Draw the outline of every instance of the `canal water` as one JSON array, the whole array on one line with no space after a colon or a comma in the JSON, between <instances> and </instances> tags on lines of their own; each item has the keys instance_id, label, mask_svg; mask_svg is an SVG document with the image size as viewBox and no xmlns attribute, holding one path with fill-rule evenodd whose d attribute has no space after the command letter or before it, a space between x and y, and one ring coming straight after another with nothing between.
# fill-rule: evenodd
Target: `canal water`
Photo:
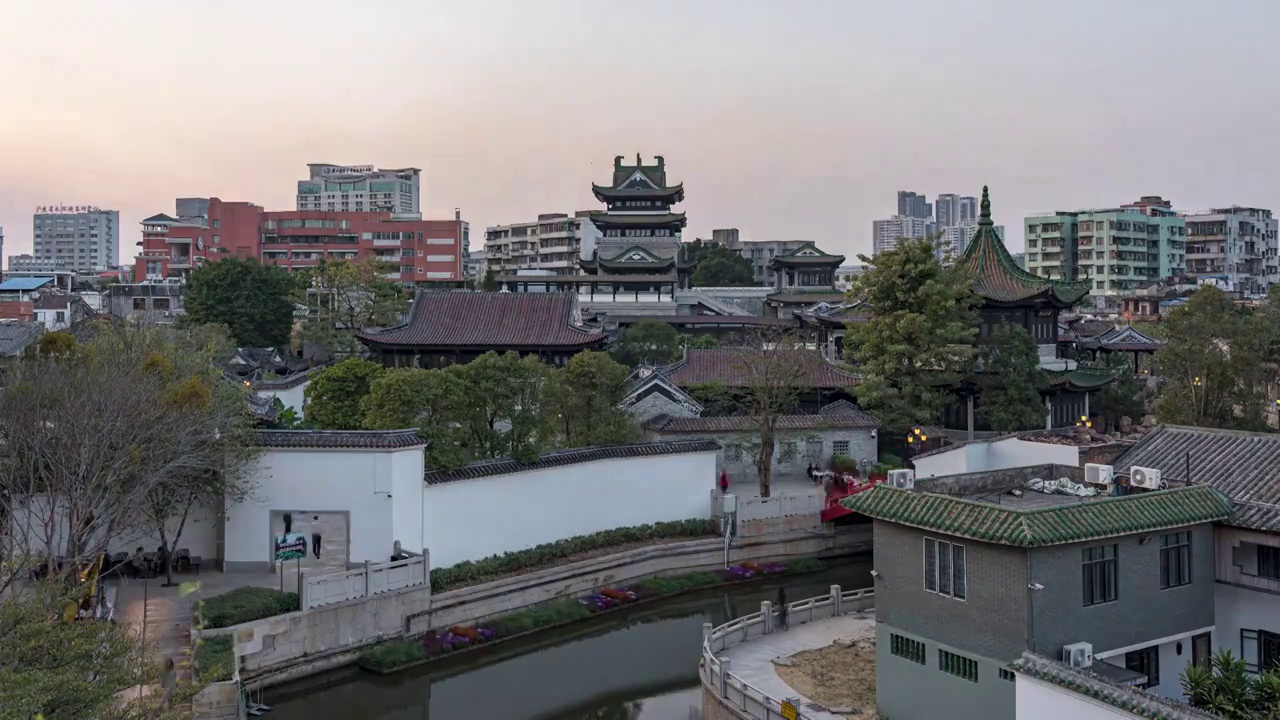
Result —
<instances>
[{"instance_id":1,"label":"canal water","mask_svg":"<svg viewBox=\"0 0 1280 720\"><path fill-rule=\"evenodd\" d=\"M759 610L760 601L777 599L779 586L785 586L789 603L826 593L833 583L848 591L871 586L870 562L850 561L830 565L822 572L682 596L654 604L616 612L529 639L493 645L457 657L382 677L352 667L266 690L264 701L273 708L267 720L610 720L697 720L701 701L698 674L703 622L718 624Z\"/></svg>"}]
</instances>

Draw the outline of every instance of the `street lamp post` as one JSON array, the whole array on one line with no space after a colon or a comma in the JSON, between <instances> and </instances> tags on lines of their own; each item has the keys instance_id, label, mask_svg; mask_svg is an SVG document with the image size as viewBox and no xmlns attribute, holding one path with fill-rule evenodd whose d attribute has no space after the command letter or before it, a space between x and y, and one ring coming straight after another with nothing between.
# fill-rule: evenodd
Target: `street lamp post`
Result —
<instances>
[{"instance_id":1,"label":"street lamp post","mask_svg":"<svg viewBox=\"0 0 1280 720\"><path fill-rule=\"evenodd\" d=\"M918 453L922 450L923 443L927 441L927 436L921 427L915 427L906 435L906 441L913 455Z\"/></svg>"}]
</instances>

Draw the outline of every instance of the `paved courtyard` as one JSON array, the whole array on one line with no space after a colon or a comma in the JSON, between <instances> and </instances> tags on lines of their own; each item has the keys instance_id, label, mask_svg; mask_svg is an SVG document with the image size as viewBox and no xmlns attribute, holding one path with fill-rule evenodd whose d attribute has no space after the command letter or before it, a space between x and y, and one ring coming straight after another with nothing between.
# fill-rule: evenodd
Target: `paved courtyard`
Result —
<instances>
[{"instance_id":1,"label":"paved courtyard","mask_svg":"<svg viewBox=\"0 0 1280 720\"><path fill-rule=\"evenodd\" d=\"M174 573L174 582L198 581L200 585L199 595L179 598L179 587L164 587L165 575L149 579L121 577L106 582L116 588L116 621L141 628L145 617L147 643L152 644L158 657L173 657L183 652L190 642L191 606L196 597L207 598L240 587L265 587L297 592L299 567L303 575L311 576L347 570L348 536L345 513L302 514L294 513L293 531L307 535L309 556L300 560L283 562L283 572L247 572L225 573L204 567L198 576L192 573ZM318 560L311 554L310 537L313 531L321 532L321 556ZM277 516L273 521L272 534L283 532L283 521Z\"/></svg>"}]
</instances>

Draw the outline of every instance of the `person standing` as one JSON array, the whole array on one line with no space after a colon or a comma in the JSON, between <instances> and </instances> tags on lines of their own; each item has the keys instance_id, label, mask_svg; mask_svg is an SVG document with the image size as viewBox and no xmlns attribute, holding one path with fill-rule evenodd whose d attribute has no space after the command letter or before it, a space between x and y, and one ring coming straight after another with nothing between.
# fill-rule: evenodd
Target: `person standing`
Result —
<instances>
[{"instance_id":1,"label":"person standing","mask_svg":"<svg viewBox=\"0 0 1280 720\"><path fill-rule=\"evenodd\" d=\"M719 477L719 487L722 494L727 494L729 489L729 484L726 470L722 470Z\"/></svg>"},{"instance_id":2,"label":"person standing","mask_svg":"<svg viewBox=\"0 0 1280 720\"><path fill-rule=\"evenodd\" d=\"M318 520L318 515L313 516L313 522L317 523L314 527L311 537L312 551L315 559L319 560L322 537L319 531Z\"/></svg>"},{"instance_id":3,"label":"person standing","mask_svg":"<svg viewBox=\"0 0 1280 720\"><path fill-rule=\"evenodd\" d=\"M786 631L788 624L788 608L785 587L778 587L778 604L781 628Z\"/></svg>"}]
</instances>

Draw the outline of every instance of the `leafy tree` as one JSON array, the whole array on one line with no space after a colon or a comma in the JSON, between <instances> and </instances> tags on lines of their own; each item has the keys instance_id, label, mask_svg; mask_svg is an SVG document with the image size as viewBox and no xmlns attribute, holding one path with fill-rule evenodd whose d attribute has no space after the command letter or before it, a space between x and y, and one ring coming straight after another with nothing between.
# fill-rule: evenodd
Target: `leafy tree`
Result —
<instances>
[{"instance_id":1,"label":"leafy tree","mask_svg":"<svg viewBox=\"0 0 1280 720\"><path fill-rule=\"evenodd\" d=\"M708 335L691 335L684 335L685 345L688 349L707 349L714 348L719 346L719 342L714 336Z\"/></svg>"},{"instance_id":2,"label":"leafy tree","mask_svg":"<svg viewBox=\"0 0 1280 720\"><path fill-rule=\"evenodd\" d=\"M912 427L936 422L941 412L954 400L954 389L972 366L976 351L973 344L977 333L977 299L967 281L951 269L941 266L928 239L903 240L894 249L872 257L859 256L869 269L857 278L849 296L873 308L873 316L867 322L850 324L846 337L846 357L852 358L862 379L855 390L860 406L878 417L888 431L898 435Z\"/></svg>"},{"instance_id":3,"label":"leafy tree","mask_svg":"<svg viewBox=\"0 0 1280 720\"><path fill-rule=\"evenodd\" d=\"M976 411L995 432L1011 432L1043 427L1046 410L1039 393L1047 379L1039 367L1038 351L1034 339L1021 327L1003 323L994 330L991 340L981 347L978 354L978 370L976 378L981 394L981 402Z\"/></svg>"},{"instance_id":4,"label":"leafy tree","mask_svg":"<svg viewBox=\"0 0 1280 720\"><path fill-rule=\"evenodd\" d=\"M176 329L160 327L138 329L124 328L99 338L94 347L109 347L142 359L143 372L160 385L160 403L169 412L173 427L195 427L195 437L186 439L187 453L182 464L170 467L165 480L151 484L140 507L148 523L156 533L167 556L171 558L193 513L203 512L209 522L218 517L228 504L243 501L253 489L252 479L244 472L249 460L256 454L250 435L255 423L246 411L245 387L223 381L213 362L231 347L221 327ZM166 583L172 587L172 563L165 563ZM211 438L207 427L215 428Z\"/></svg>"},{"instance_id":5,"label":"leafy tree","mask_svg":"<svg viewBox=\"0 0 1280 720\"><path fill-rule=\"evenodd\" d=\"M481 291L494 292L499 291L501 288L496 276L496 270L492 267L487 267L481 282L480 287Z\"/></svg>"},{"instance_id":6,"label":"leafy tree","mask_svg":"<svg viewBox=\"0 0 1280 720\"><path fill-rule=\"evenodd\" d=\"M466 386L462 376L462 366L453 366L445 370L406 368L388 369L371 383L369 394L363 401L364 425L367 429L384 430L407 428L418 428L420 434L429 441L426 452L426 466L431 469L451 469L465 464L468 459L457 419L466 413Z\"/></svg>"},{"instance_id":7,"label":"leafy tree","mask_svg":"<svg viewBox=\"0 0 1280 720\"><path fill-rule=\"evenodd\" d=\"M135 326L106 326L74 355L45 355L23 358L8 367L7 388L0 395L0 444L6 448L6 461L0 465L0 518L21 518L5 549L12 561L0 579L0 596L23 566L61 556L67 560L60 571L69 573L110 549L144 538L157 530L154 518L189 505L192 484L215 472L234 478L252 454L246 436L251 425L242 385L225 382L209 361L217 352L201 331ZM161 532L163 543L171 548L180 537L180 526ZM46 566L54 575L58 570L51 561Z\"/></svg>"},{"instance_id":8,"label":"leafy tree","mask_svg":"<svg viewBox=\"0 0 1280 720\"><path fill-rule=\"evenodd\" d=\"M193 272L188 284L185 306L188 317L193 324L222 324L227 326L235 343L240 347L277 347L289 343L293 320L294 305L291 299L292 280L285 269L260 264L256 259L242 259L232 257L209 263Z\"/></svg>"},{"instance_id":9,"label":"leafy tree","mask_svg":"<svg viewBox=\"0 0 1280 720\"><path fill-rule=\"evenodd\" d=\"M639 433L630 416L620 405L627 392L628 368L616 362L603 352L582 352L571 358L564 368L552 371L548 384L544 413L552 426L551 431L558 447L568 448L621 443L633 441Z\"/></svg>"},{"instance_id":10,"label":"leafy tree","mask_svg":"<svg viewBox=\"0 0 1280 720\"><path fill-rule=\"evenodd\" d=\"M691 386L686 390L691 397L699 402L703 407L702 416L706 417L733 416L742 415L744 411L739 395L722 381L709 382Z\"/></svg>"},{"instance_id":11,"label":"leafy tree","mask_svg":"<svg viewBox=\"0 0 1280 720\"><path fill-rule=\"evenodd\" d=\"M489 351L455 371L464 384L462 413L458 419L465 443L474 459L482 459L509 456L522 460L535 459L546 447L539 415L541 394L548 369L534 356L521 357L515 352L498 353Z\"/></svg>"},{"instance_id":12,"label":"leafy tree","mask_svg":"<svg viewBox=\"0 0 1280 720\"><path fill-rule=\"evenodd\" d=\"M272 409L276 419L266 424L266 426L272 429L300 429L306 426L303 420L298 414L297 409L291 406L286 407L279 397L274 397L272 404Z\"/></svg>"},{"instance_id":13,"label":"leafy tree","mask_svg":"<svg viewBox=\"0 0 1280 720\"><path fill-rule=\"evenodd\" d=\"M1225 293L1213 286L1204 286L1195 293L1185 305L1172 311L1163 321L1168 343L1155 353L1154 363L1157 374L1167 380L1156 409L1161 422L1233 429L1265 429L1263 413L1266 385L1274 373L1265 359L1272 332L1264 316L1240 307Z\"/></svg>"},{"instance_id":14,"label":"leafy tree","mask_svg":"<svg viewBox=\"0 0 1280 720\"><path fill-rule=\"evenodd\" d=\"M61 358L71 357L80 351L79 343L73 334L61 331L42 334L37 346L37 350L40 355Z\"/></svg>"},{"instance_id":15,"label":"leafy tree","mask_svg":"<svg viewBox=\"0 0 1280 720\"><path fill-rule=\"evenodd\" d=\"M683 339L673 326L661 320L651 318L642 320L627 328L620 335L610 351L612 358L627 368L632 368L642 364L655 365L666 365L676 361L682 356Z\"/></svg>"},{"instance_id":16,"label":"leafy tree","mask_svg":"<svg viewBox=\"0 0 1280 720\"><path fill-rule=\"evenodd\" d=\"M1280 718L1280 674L1273 670L1268 670L1257 676L1249 674L1245 660L1236 658L1227 650L1221 650L1212 657L1210 669L1188 664L1182 675L1181 684L1191 706L1204 710L1227 720L1275 720Z\"/></svg>"},{"instance_id":17,"label":"leafy tree","mask_svg":"<svg viewBox=\"0 0 1280 720\"><path fill-rule=\"evenodd\" d=\"M350 356L362 348L354 333L372 327L386 327L400 322L407 306L407 299L399 286L384 276L391 268L389 263L372 258L353 261L323 261L315 267L303 271L297 275L299 302L313 309L313 315L303 327L303 339L328 351L331 356Z\"/></svg>"},{"instance_id":18,"label":"leafy tree","mask_svg":"<svg viewBox=\"0 0 1280 720\"><path fill-rule=\"evenodd\" d=\"M383 367L374 362L358 358L349 358L316 374L305 390L304 414L309 424L321 429L359 429L364 427L364 417L362 403L374 382L383 372Z\"/></svg>"},{"instance_id":19,"label":"leafy tree","mask_svg":"<svg viewBox=\"0 0 1280 720\"><path fill-rule=\"evenodd\" d=\"M737 253L717 244L702 244L697 256L692 278L693 285L697 287L749 287L755 285L753 268L751 262Z\"/></svg>"},{"instance_id":20,"label":"leafy tree","mask_svg":"<svg viewBox=\"0 0 1280 720\"><path fill-rule=\"evenodd\" d=\"M1136 421L1144 412L1144 404L1142 398L1142 387L1134 375L1133 367L1128 357L1122 353L1108 353L1103 355L1103 361L1115 376L1115 380L1103 387L1099 395L1096 411L1098 416L1104 420L1107 428L1115 428L1119 426L1121 417L1128 417Z\"/></svg>"}]
</instances>

